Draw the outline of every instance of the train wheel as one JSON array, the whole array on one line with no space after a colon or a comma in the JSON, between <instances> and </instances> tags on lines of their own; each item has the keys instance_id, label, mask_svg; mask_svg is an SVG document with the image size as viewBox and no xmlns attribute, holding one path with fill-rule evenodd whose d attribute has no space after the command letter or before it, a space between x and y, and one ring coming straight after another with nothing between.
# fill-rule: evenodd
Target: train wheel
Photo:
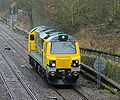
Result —
<instances>
[{"instance_id":1,"label":"train wheel","mask_svg":"<svg viewBox=\"0 0 120 100\"><path fill-rule=\"evenodd\" d=\"M35 70L37 70L37 64L35 60L33 60L32 65Z\"/></svg>"},{"instance_id":2,"label":"train wheel","mask_svg":"<svg viewBox=\"0 0 120 100\"><path fill-rule=\"evenodd\" d=\"M40 72L40 65L38 65L38 70L37 70L39 74Z\"/></svg>"},{"instance_id":3,"label":"train wheel","mask_svg":"<svg viewBox=\"0 0 120 100\"><path fill-rule=\"evenodd\" d=\"M32 64L32 59L33 58L29 57L29 62L31 66Z\"/></svg>"},{"instance_id":4,"label":"train wheel","mask_svg":"<svg viewBox=\"0 0 120 100\"><path fill-rule=\"evenodd\" d=\"M46 71L43 67L42 69L42 77L45 77L46 75Z\"/></svg>"},{"instance_id":5,"label":"train wheel","mask_svg":"<svg viewBox=\"0 0 120 100\"><path fill-rule=\"evenodd\" d=\"M39 65L36 61L34 62L35 70L39 71L38 70L38 65Z\"/></svg>"}]
</instances>

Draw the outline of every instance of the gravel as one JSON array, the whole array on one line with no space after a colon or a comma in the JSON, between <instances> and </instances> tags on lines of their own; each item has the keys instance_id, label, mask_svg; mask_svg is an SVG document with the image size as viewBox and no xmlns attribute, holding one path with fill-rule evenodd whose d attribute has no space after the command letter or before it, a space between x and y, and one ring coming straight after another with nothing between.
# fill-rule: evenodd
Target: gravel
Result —
<instances>
[{"instance_id":1,"label":"gravel","mask_svg":"<svg viewBox=\"0 0 120 100\"><path fill-rule=\"evenodd\" d=\"M89 100L120 100L120 96L116 94L113 94L108 91L105 89L99 89L97 88L97 84L96 83L91 81L91 80L86 79L85 77L81 75L78 80L76 84L76 87L81 90L82 89L83 90L85 95L86 95Z\"/></svg>"}]
</instances>

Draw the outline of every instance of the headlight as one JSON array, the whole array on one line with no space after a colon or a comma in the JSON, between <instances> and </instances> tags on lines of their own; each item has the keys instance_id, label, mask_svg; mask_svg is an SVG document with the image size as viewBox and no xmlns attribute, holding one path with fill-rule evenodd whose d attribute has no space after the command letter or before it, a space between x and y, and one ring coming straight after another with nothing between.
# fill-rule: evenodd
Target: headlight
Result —
<instances>
[{"instance_id":1,"label":"headlight","mask_svg":"<svg viewBox=\"0 0 120 100\"><path fill-rule=\"evenodd\" d=\"M56 61L54 60L50 60L49 63L50 67L55 67L56 65Z\"/></svg>"},{"instance_id":2,"label":"headlight","mask_svg":"<svg viewBox=\"0 0 120 100\"><path fill-rule=\"evenodd\" d=\"M52 66L55 67L55 63L53 63Z\"/></svg>"},{"instance_id":3,"label":"headlight","mask_svg":"<svg viewBox=\"0 0 120 100\"><path fill-rule=\"evenodd\" d=\"M79 63L79 61L77 60L73 60L72 63L72 67L78 67Z\"/></svg>"}]
</instances>

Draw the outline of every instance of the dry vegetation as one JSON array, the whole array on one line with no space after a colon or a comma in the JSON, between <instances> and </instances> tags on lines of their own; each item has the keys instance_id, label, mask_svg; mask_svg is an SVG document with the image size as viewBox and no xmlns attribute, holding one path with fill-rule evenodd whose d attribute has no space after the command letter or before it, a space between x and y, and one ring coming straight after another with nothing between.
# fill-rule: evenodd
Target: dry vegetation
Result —
<instances>
[{"instance_id":1,"label":"dry vegetation","mask_svg":"<svg viewBox=\"0 0 120 100\"><path fill-rule=\"evenodd\" d=\"M120 54L120 33L114 32L116 31L111 30L108 32L107 33L103 32L99 33L98 30L92 29L93 30L89 29L80 29L82 30L78 33L72 36L77 37L81 45L81 47L95 49L108 52L118 54Z\"/></svg>"}]
</instances>

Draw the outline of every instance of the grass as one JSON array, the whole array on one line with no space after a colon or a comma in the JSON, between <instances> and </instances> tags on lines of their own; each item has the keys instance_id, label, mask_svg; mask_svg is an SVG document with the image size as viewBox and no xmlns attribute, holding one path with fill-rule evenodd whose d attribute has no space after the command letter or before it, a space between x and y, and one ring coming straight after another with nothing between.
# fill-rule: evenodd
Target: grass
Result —
<instances>
[{"instance_id":1,"label":"grass","mask_svg":"<svg viewBox=\"0 0 120 100\"><path fill-rule=\"evenodd\" d=\"M110 78L119 84L120 84L120 65L116 63L112 63L111 61L107 61L105 70L103 72L104 75Z\"/></svg>"},{"instance_id":2,"label":"grass","mask_svg":"<svg viewBox=\"0 0 120 100\"><path fill-rule=\"evenodd\" d=\"M106 62L106 67L102 73L103 74L111 79L117 83L120 84L120 64L118 63L113 62L109 60L104 60L105 64ZM92 57L83 55L82 55L81 59L82 57L81 61L85 64L93 68L94 68L93 65L94 67L94 62L96 59L97 58L90 56Z\"/></svg>"}]
</instances>

